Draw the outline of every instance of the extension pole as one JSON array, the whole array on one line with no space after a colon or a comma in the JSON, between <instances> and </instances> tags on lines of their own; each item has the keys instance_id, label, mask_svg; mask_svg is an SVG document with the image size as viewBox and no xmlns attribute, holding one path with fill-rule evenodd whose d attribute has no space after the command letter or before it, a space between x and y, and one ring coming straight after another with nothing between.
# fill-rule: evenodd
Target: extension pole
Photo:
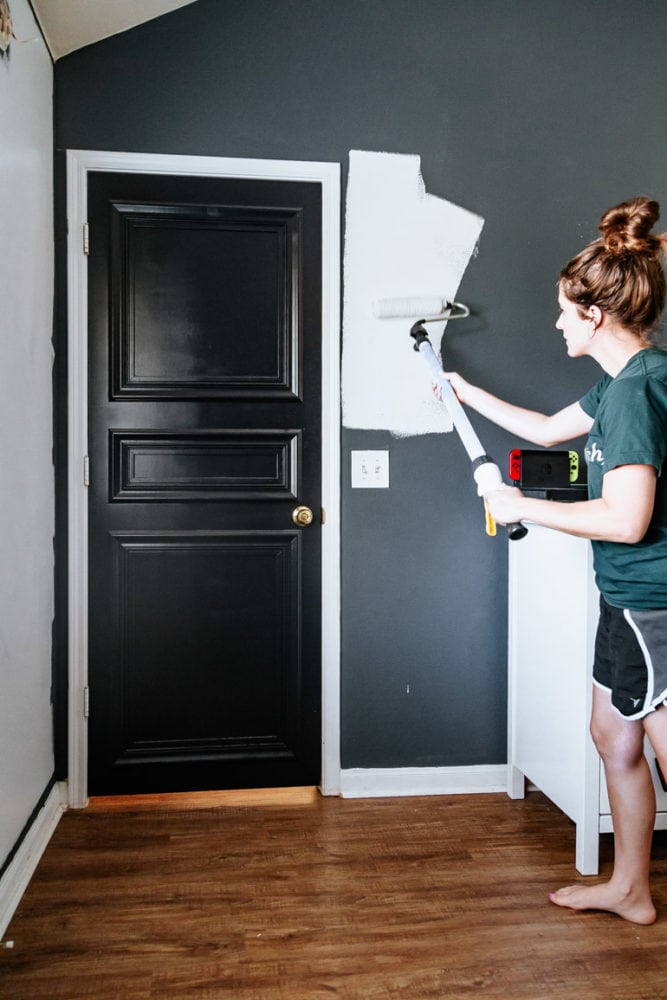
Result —
<instances>
[{"instance_id":1,"label":"extension pole","mask_svg":"<svg viewBox=\"0 0 667 1000\"><path fill-rule=\"evenodd\" d=\"M415 341L414 350L421 354L431 370L433 379L448 410L455 428L472 464L473 475L478 487L478 495L483 496L488 492L503 487L503 481L501 473L497 465L484 449L449 381L444 375L424 327L424 319L413 325L410 334ZM517 540L527 535L527 529L520 521L506 525L508 535L511 540ZM487 534L495 535L495 524L485 501L486 526Z\"/></svg>"}]
</instances>

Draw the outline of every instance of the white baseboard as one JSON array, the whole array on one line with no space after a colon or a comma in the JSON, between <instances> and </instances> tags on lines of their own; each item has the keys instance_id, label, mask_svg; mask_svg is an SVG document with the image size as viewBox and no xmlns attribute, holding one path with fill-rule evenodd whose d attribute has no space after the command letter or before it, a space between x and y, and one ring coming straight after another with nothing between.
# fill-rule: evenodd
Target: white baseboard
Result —
<instances>
[{"instance_id":1,"label":"white baseboard","mask_svg":"<svg viewBox=\"0 0 667 1000\"><path fill-rule=\"evenodd\" d=\"M49 842L67 805L67 783L61 782L54 786L11 862L0 881L0 938L2 938L25 891L41 857Z\"/></svg>"},{"instance_id":2,"label":"white baseboard","mask_svg":"<svg viewBox=\"0 0 667 1000\"><path fill-rule=\"evenodd\" d=\"M388 797L506 792L508 776L507 765L491 765L451 767L362 768L341 770L341 796L345 798Z\"/></svg>"}]
</instances>

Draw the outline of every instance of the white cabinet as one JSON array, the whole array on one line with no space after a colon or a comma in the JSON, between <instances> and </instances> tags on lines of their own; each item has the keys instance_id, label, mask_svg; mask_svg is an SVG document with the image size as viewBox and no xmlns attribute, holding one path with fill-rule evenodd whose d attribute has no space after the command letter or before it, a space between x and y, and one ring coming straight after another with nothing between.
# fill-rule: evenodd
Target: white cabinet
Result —
<instances>
[{"instance_id":1,"label":"white cabinet","mask_svg":"<svg viewBox=\"0 0 667 1000\"><path fill-rule=\"evenodd\" d=\"M576 824L576 868L583 874L598 873L599 833L613 831L602 766L589 733L591 697L591 673L599 597L594 580L590 542L530 524L526 538L509 544L509 681L508 704L508 794L513 798L523 798L526 778L542 791ZM647 754L654 778L658 803L657 828L667 828L667 794L662 788L651 747L647 743Z\"/></svg>"}]
</instances>

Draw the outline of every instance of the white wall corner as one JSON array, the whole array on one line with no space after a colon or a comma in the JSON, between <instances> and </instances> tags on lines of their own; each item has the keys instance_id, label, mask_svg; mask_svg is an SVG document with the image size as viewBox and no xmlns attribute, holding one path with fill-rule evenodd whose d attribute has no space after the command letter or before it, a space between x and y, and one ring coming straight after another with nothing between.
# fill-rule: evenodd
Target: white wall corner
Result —
<instances>
[{"instance_id":1,"label":"white wall corner","mask_svg":"<svg viewBox=\"0 0 667 1000\"><path fill-rule=\"evenodd\" d=\"M342 798L389 797L507 792L507 764L451 767L360 768L341 770L341 793Z\"/></svg>"},{"instance_id":2,"label":"white wall corner","mask_svg":"<svg viewBox=\"0 0 667 1000\"><path fill-rule=\"evenodd\" d=\"M67 808L68 791L66 782L59 782L54 786L11 862L0 881L0 939L3 936L49 842L61 817Z\"/></svg>"}]
</instances>

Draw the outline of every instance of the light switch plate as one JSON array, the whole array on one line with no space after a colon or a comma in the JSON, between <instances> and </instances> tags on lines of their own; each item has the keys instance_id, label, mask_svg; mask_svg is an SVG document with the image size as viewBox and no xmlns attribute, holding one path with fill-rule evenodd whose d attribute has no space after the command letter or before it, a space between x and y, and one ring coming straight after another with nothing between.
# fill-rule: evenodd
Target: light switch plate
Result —
<instances>
[{"instance_id":1,"label":"light switch plate","mask_svg":"<svg viewBox=\"0 0 667 1000\"><path fill-rule=\"evenodd\" d=\"M351 488L389 488L389 452L385 450L372 450L370 451L351 451Z\"/></svg>"}]
</instances>

